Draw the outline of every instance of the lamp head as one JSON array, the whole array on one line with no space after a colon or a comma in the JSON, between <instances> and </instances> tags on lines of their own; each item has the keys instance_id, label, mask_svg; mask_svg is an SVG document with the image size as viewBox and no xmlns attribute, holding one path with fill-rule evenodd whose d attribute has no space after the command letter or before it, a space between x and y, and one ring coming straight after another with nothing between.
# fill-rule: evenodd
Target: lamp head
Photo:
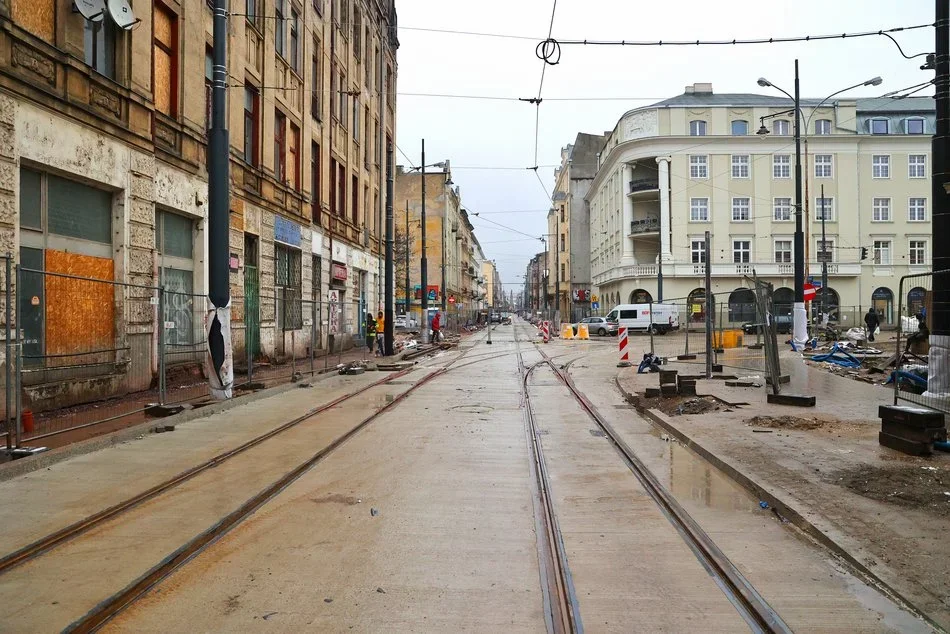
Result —
<instances>
[{"instance_id":1,"label":"lamp head","mask_svg":"<svg viewBox=\"0 0 950 634\"><path fill-rule=\"evenodd\" d=\"M878 76L867 81L862 85L867 86L877 86L883 83L882 77Z\"/></svg>"},{"instance_id":2,"label":"lamp head","mask_svg":"<svg viewBox=\"0 0 950 634\"><path fill-rule=\"evenodd\" d=\"M446 165L445 161L435 163L430 166L433 167L441 169L444 169Z\"/></svg>"},{"instance_id":3,"label":"lamp head","mask_svg":"<svg viewBox=\"0 0 950 634\"><path fill-rule=\"evenodd\" d=\"M770 134L770 132L766 126L762 123L759 129L756 133L756 134L760 136L764 136Z\"/></svg>"},{"instance_id":4,"label":"lamp head","mask_svg":"<svg viewBox=\"0 0 950 634\"><path fill-rule=\"evenodd\" d=\"M764 78L765 77L761 77L757 80L757 84L762 87L768 87L772 86L771 82Z\"/></svg>"}]
</instances>

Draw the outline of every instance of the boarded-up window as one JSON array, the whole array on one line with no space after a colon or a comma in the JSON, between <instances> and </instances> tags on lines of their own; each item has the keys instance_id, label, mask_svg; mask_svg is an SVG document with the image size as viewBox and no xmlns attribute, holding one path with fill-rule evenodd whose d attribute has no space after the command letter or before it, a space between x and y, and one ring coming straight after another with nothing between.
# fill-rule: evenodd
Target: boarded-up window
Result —
<instances>
[{"instance_id":1,"label":"boarded-up window","mask_svg":"<svg viewBox=\"0 0 950 634\"><path fill-rule=\"evenodd\" d=\"M115 347L115 321L114 316L115 288L113 284L94 280L113 280L113 263L111 259L47 250L45 254L45 267L48 274L59 273L88 279L47 275L45 281L46 308L45 317L46 356L69 355L64 357L47 359L47 366L60 366L104 361L112 356L109 352ZM102 352L104 356L83 354L92 352Z\"/></svg>"},{"instance_id":2,"label":"boarded-up window","mask_svg":"<svg viewBox=\"0 0 950 634\"><path fill-rule=\"evenodd\" d=\"M12 11L13 22L19 26L50 43L54 43L55 35L55 0L13 0Z\"/></svg>"},{"instance_id":3,"label":"boarded-up window","mask_svg":"<svg viewBox=\"0 0 950 634\"><path fill-rule=\"evenodd\" d=\"M177 85L178 81L177 56L177 17L168 9L156 1L153 12L153 67L155 107L159 111L171 117L177 117Z\"/></svg>"}]
</instances>

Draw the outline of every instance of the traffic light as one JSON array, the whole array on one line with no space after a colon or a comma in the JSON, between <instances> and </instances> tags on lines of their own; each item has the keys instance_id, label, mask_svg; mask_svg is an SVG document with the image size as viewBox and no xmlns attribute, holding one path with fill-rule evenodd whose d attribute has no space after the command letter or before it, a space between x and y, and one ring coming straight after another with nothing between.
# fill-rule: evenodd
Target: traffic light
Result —
<instances>
[{"instance_id":1,"label":"traffic light","mask_svg":"<svg viewBox=\"0 0 950 634\"><path fill-rule=\"evenodd\" d=\"M868 256L868 251L867 247L860 247L860 259L862 260L866 260Z\"/></svg>"}]
</instances>

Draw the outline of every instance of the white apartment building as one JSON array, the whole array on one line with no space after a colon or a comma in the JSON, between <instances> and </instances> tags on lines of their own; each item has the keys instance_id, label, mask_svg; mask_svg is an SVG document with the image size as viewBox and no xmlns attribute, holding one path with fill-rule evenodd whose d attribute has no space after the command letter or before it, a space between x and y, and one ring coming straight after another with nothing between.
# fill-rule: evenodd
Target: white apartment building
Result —
<instances>
[{"instance_id":1,"label":"white apartment building","mask_svg":"<svg viewBox=\"0 0 950 634\"><path fill-rule=\"evenodd\" d=\"M753 318L752 296L745 278L754 272L774 285L776 309L791 312L794 285L795 179L794 121L790 99L758 94L714 94L711 84L695 84L676 97L625 113L609 136L597 160L598 170L589 191L592 282L605 308L623 302L658 301L658 278L662 272L663 299L686 302L693 319L702 319L704 308L704 233L711 232L711 278L717 304L729 303L727 320L737 322ZM933 99L923 98L830 100L816 109L819 99L801 100L807 126L802 127L803 201L807 277L821 280L822 217L824 213L829 284L826 291L833 318L848 326L873 304L886 324L896 321L900 276L931 270L930 145L935 123ZM905 289L904 305L914 307L923 303L923 289ZM764 123L768 135L755 134Z\"/></svg>"}]
</instances>

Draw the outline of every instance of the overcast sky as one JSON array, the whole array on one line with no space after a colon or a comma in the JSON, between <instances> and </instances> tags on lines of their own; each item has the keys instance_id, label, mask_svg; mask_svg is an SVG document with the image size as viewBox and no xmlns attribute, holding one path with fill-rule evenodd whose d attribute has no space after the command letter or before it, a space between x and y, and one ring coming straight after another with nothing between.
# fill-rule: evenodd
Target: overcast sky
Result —
<instances>
[{"instance_id":1,"label":"overcast sky","mask_svg":"<svg viewBox=\"0 0 950 634\"><path fill-rule=\"evenodd\" d=\"M463 206L484 216L471 219L487 257L496 261L506 290L520 287L528 259L543 248L541 242L488 222L497 222L535 237L545 232L549 201L533 172L523 169L536 164L549 192L562 147L572 142L577 132L600 133L612 129L623 112L683 93L684 85L711 81L715 92L771 93L755 84L760 75L791 92L793 88L793 59L800 59L801 96L818 98L880 74L883 85L856 90L848 96L875 96L932 79L933 72L919 70L924 58L905 60L891 41L882 36L818 42L717 47L617 47L563 46L560 64L546 68L542 98L625 98L611 101L544 101L541 106L537 164L535 160L535 106L518 102L409 96L406 92L527 98L538 94L542 63L535 55L536 44L547 35L554 0L396 0L399 19L397 146L418 165L421 138L426 138L426 163L451 159L454 182L461 187ZM760 0L669 0L665 2L640 2L629 0L558 0L552 37L564 39L655 40L744 39L861 32L934 22L934 3L929 0L800 0L790 3L765 3ZM908 55L934 50L932 28L894 35ZM411 30L436 29L528 36L532 41ZM397 151L396 164L410 162Z\"/></svg>"}]
</instances>

